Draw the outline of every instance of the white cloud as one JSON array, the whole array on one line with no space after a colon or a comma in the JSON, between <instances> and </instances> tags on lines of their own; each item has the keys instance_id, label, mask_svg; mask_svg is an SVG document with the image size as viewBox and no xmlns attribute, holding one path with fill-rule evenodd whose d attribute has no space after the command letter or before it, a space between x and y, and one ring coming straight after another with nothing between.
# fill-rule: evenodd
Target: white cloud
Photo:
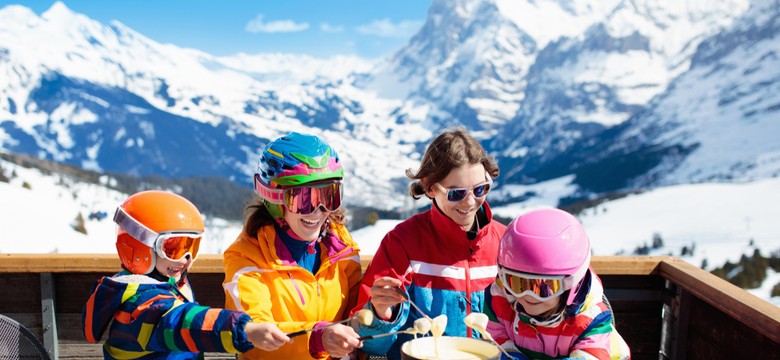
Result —
<instances>
[{"instance_id":1,"label":"white cloud","mask_svg":"<svg viewBox=\"0 0 780 360\"><path fill-rule=\"evenodd\" d=\"M345 29L344 26L336 25L332 25L327 23L323 23L320 25L320 29L325 32L332 33L339 33L344 32Z\"/></svg>"},{"instance_id":2,"label":"white cloud","mask_svg":"<svg viewBox=\"0 0 780 360\"><path fill-rule=\"evenodd\" d=\"M382 19L380 20L375 20L367 24L361 25L356 28L357 32L365 35L369 35L383 37L408 38L418 31L424 22L420 20L404 20L397 23L394 23L388 19Z\"/></svg>"},{"instance_id":3,"label":"white cloud","mask_svg":"<svg viewBox=\"0 0 780 360\"><path fill-rule=\"evenodd\" d=\"M292 20L281 20L266 22L263 21L264 14L258 14L255 19L254 19L247 24L245 30L251 33L268 33L291 32L297 32L305 30L309 28L309 23L297 23Z\"/></svg>"}]
</instances>

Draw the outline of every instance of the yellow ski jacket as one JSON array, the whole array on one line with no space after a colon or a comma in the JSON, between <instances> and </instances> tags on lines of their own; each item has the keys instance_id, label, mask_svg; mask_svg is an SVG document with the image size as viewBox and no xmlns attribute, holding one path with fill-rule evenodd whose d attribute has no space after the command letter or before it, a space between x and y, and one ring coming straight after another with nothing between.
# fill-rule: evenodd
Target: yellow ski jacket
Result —
<instances>
[{"instance_id":1,"label":"yellow ski jacket","mask_svg":"<svg viewBox=\"0 0 780 360\"><path fill-rule=\"evenodd\" d=\"M298 265L291 257L288 250L277 235L272 224L261 228L255 237L251 237L242 232L224 254L225 279L223 285L226 295L225 308L247 312L255 323L274 323L285 333L312 328L319 322L332 322L348 318L350 309L355 306L362 273L359 255L359 248L343 225L331 224L331 235L323 238L319 245L321 249L321 266L315 275ZM327 353L319 349L310 349L309 342L312 332L293 338L294 342L283 346L270 353L257 348L243 354L241 358L254 359L328 359Z\"/></svg>"}]
</instances>

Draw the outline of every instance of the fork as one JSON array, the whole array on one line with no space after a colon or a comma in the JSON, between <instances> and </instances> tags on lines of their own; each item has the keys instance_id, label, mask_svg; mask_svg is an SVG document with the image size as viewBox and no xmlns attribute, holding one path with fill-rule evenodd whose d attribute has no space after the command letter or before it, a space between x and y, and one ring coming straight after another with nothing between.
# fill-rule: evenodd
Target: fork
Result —
<instances>
[{"instance_id":1,"label":"fork","mask_svg":"<svg viewBox=\"0 0 780 360\"><path fill-rule=\"evenodd\" d=\"M430 320L433 320L418 307L409 297L404 290L397 286L393 288L407 301L424 317Z\"/></svg>"}]
</instances>

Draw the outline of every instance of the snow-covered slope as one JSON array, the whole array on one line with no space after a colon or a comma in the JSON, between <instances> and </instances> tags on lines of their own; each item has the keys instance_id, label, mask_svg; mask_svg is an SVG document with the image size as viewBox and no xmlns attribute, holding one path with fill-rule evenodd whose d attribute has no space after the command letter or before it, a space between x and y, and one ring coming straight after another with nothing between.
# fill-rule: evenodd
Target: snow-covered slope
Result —
<instances>
[{"instance_id":1,"label":"snow-covered slope","mask_svg":"<svg viewBox=\"0 0 780 360\"><path fill-rule=\"evenodd\" d=\"M109 188L113 180L108 176L100 177L100 185L82 182L64 173L42 172L38 169L25 167L0 159L0 172L9 178L8 182L0 182L0 253L115 253L116 227L111 219L115 210L129 195ZM201 253L219 254L233 241L240 232L241 224L233 223L217 218L205 217L207 236L201 246ZM104 212L107 217L99 220L90 218L90 214ZM75 231L75 225L79 224L78 218L82 221L86 233Z\"/></svg>"}]
</instances>

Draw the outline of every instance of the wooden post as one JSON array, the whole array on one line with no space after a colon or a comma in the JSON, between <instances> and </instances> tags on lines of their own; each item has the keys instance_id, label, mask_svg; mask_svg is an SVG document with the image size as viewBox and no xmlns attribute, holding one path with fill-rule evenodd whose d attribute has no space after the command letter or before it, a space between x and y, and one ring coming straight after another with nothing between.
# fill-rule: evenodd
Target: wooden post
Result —
<instances>
[{"instance_id":1,"label":"wooden post","mask_svg":"<svg viewBox=\"0 0 780 360\"><path fill-rule=\"evenodd\" d=\"M52 273L41 273L40 277L41 293L42 324L43 340L44 345L51 359L59 359L58 342L55 309L55 291Z\"/></svg>"}]
</instances>

